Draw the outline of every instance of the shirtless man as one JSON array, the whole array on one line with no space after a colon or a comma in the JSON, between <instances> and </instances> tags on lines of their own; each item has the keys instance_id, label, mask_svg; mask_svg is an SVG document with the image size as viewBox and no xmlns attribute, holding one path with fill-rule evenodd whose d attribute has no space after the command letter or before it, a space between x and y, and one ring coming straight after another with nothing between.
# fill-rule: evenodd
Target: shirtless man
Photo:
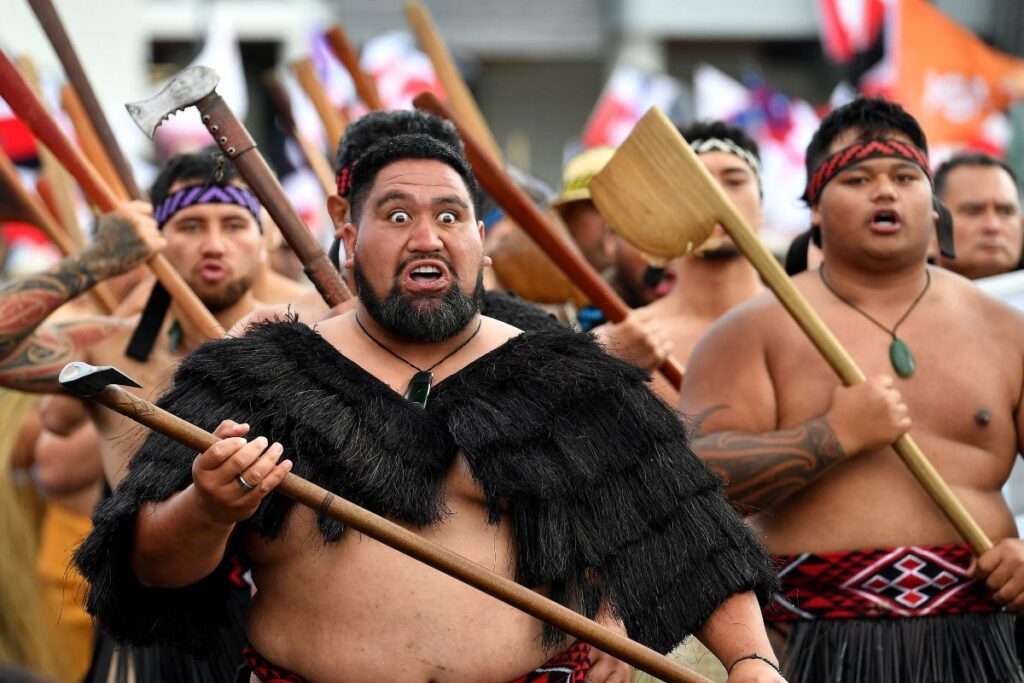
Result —
<instances>
[{"instance_id":1,"label":"shirtless man","mask_svg":"<svg viewBox=\"0 0 1024 683\"><path fill-rule=\"evenodd\" d=\"M823 240L824 266L795 277L793 281L870 379L855 388L841 388L835 375L774 297L766 293L726 314L698 344L690 358L680 408L700 421L695 450L725 478L730 496L753 511L752 522L782 566L783 593L767 615L791 623L784 668L790 681L1021 681L1013 643L1014 613L1024 608L1024 550L1000 490L1019 451L1024 417L1020 399L1024 380L1024 322L1019 313L983 294L961 277L927 265L927 252L936 221L924 136L915 120L897 106L880 100L860 99L826 116L807 149L808 201ZM913 425L913 437L996 545L973 564L954 529L888 445Z\"/></svg>"},{"instance_id":2,"label":"shirtless man","mask_svg":"<svg viewBox=\"0 0 1024 683\"><path fill-rule=\"evenodd\" d=\"M200 456L155 434L137 452L123 486L98 510L98 525L75 557L92 586L88 606L118 637L200 648L219 607L227 548L245 549L258 587L249 620L249 657L255 680L287 677L291 680L536 681L538 666L573 668L576 681L588 673L587 647L476 591L271 493L287 472L293 470L501 574L517 579L590 616L619 617L632 636L666 652L693 629L732 667L731 681L779 681L753 593L770 591L771 573L753 538L721 497L714 479L687 450L684 426L644 386L642 372L604 354L589 337L561 329L525 333L479 313L484 258L475 179L461 153L425 135L395 137L363 156L352 175L352 222L344 228L345 251L359 295L355 310L320 323L317 332L298 322L255 325L245 336L205 346L183 363L161 404L223 439Z\"/></svg>"},{"instance_id":3,"label":"shirtless man","mask_svg":"<svg viewBox=\"0 0 1024 683\"><path fill-rule=\"evenodd\" d=\"M150 192L162 223L151 220L148 208L138 204L127 205L101 221L99 237L83 254L67 258L46 274L8 283L0 296L0 306L9 310L28 310L24 316L3 316L5 327L0 338L0 384L24 390L43 392L60 392L57 376L67 361L82 360L97 365L114 365L143 385L138 394L148 398L159 394L178 361L206 338L171 306L169 315L161 320L148 358L142 360L125 355L139 322L138 318L90 317L39 326L50 312L97 281L127 271L159 249L226 329L257 305L250 290L259 265L262 247L257 200L241 183L234 168L225 161L222 167L223 181L212 183L211 191L229 184L250 203L247 207L224 199L236 197L225 192L201 193L198 204L183 200L189 189L203 186L218 171L218 160L207 154L177 156L166 164ZM90 409L103 443L104 468L108 482L114 487L124 475L126 435L131 423L109 410Z\"/></svg>"},{"instance_id":4,"label":"shirtless man","mask_svg":"<svg viewBox=\"0 0 1024 683\"><path fill-rule=\"evenodd\" d=\"M1019 193L1016 176L1006 163L986 154L974 153L955 156L940 165L935 174L935 193L952 214L957 257L951 260L938 255L937 264L972 280L1012 271L1021 265L1024 239Z\"/></svg>"},{"instance_id":5,"label":"shirtless man","mask_svg":"<svg viewBox=\"0 0 1024 683\"><path fill-rule=\"evenodd\" d=\"M638 320L657 321L669 349L685 364L697 341L715 321L733 307L757 295L763 288L756 270L739 252L721 226L716 226L710 239L694 256L675 260L668 265L675 283L673 289L664 296L636 311ZM757 144L741 129L718 121L693 123L680 131L750 226L756 230L762 222L762 195ZM606 324L596 328L595 333L609 351L646 369L653 370L664 360L627 324ZM677 405L678 393L658 372L652 376L654 389L671 405Z\"/></svg>"}]
</instances>

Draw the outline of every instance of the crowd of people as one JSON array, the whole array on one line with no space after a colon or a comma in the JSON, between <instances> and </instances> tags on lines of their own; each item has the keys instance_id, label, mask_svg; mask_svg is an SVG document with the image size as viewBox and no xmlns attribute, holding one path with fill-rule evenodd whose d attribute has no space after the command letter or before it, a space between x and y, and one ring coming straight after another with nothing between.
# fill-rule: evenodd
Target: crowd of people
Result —
<instances>
[{"instance_id":1,"label":"crowd of people","mask_svg":"<svg viewBox=\"0 0 1024 683\"><path fill-rule=\"evenodd\" d=\"M794 284L868 376L846 388L720 225L696 252L659 268L604 220L587 187L616 151L590 148L566 165L562 190L542 208L633 310L615 323L594 306L537 305L490 271L500 244L481 222L482 194L453 125L421 111L372 112L348 125L335 156L338 187L325 201L336 231L331 259L356 296L338 306L268 268L268 215L232 163L215 148L176 156L164 165L149 193L152 204L126 203L101 218L90 246L46 270L0 284L0 377L13 437L6 445L10 480L46 498L43 508L10 502L37 538L31 561L4 566L0 639L11 665L62 681L634 681L645 676L623 661L274 491L292 472L715 680L742 682L1024 681L1016 616L1024 610L1024 548L1001 490L1017 458L1024 429L1024 317L970 282L1020 267L1024 242L1017 179L1007 164L982 154L963 154L932 170L925 135L912 116L886 100L861 98L828 114L807 149L807 193L813 223L787 258ZM119 368L143 386L130 390L218 437L203 453L61 391L59 371L72 360ZM682 125L683 137L750 226L760 226L764 194L757 145L740 129L718 120ZM909 432L993 544L976 556L898 457L891 444ZM140 267L158 251L166 257L228 334L210 342ZM124 303L102 316L81 295L108 281ZM657 371L671 353L687 366L680 388ZM37 618L16 620L8 607L37 592ZM46 394L36 405L23 392Z\"/></svg>"}]
</instances>

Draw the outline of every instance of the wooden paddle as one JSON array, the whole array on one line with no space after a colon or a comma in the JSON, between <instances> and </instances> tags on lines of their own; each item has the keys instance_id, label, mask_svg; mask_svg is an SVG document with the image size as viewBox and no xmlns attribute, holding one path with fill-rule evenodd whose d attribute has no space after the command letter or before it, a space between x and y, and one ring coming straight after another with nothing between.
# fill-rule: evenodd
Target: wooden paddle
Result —
<instances>
[{"instance_id":1,"label":"wooden paddle","mask_svg":"<svg viewBox=\"0 0 1024 683\"><path fill-rule=\"evenodd\" d=\"M865 381L864 374L791 281L777 261L749 226L668 118L655 107L645 115L611 160L589 185L593 200L607 220L639 248L653 255L667 259L690 253L720 224L758 271L764 281L841 379L847 387ZM893 445L902 460L976 554L981 554L992 547L992 543L908 434L904 434Z\"/></svg>"},{"instance_id":2,"label":"wooden paddle","mask_svg":"<svg viewBox=\"0 0 1024 683\"><path fill-rule=\"evenodd\" d=\"M427 8L418 0L409 0L405 6L406 17L421 47L428 56L432 63L455 115L466 127L489 155L499 163L503 162L500 149L462 76L457 67Z\"/></svg>"}]
</instances>

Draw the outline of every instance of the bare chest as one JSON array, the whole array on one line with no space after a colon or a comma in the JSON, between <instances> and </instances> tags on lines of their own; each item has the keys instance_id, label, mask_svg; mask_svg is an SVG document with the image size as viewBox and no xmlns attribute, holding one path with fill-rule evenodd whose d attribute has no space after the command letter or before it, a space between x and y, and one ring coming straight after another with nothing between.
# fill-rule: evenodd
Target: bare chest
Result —
<instances>
[{"instance_id":1,"label":"bare chest","mask_svg":"<svg viewBox=\"0 0 1024 683\"><path fill-rule=\"evenodd\" d=\"M967 443L993 452L1016 448L1015 411L1021 383L1020 351L993 333L985 321L942 316L940 311L924 310L918 320L908 319L897 331L912 356L915 368L911 377L898 377L891 355L892 335L853 312L832 307L821 313L824 320L865 376L890 375L909 408L916 432L923 432L956 442ZM791 426L825 413L839 379L806 337L788 320L768 347L768 363L777 395L779 426Z\"/></svg>"}]
</instances>

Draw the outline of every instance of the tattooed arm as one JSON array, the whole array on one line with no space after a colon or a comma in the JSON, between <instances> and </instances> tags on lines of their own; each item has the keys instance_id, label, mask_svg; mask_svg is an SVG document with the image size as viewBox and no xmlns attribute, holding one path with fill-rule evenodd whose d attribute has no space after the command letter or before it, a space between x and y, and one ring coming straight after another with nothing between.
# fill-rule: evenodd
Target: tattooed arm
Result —
<instances>
[{"instance_id":1,"label":"tattooed arm","mask_svg":"<svg viewBox=\"0 0 1024 683\"><path fill-rule=\"evenodd\" d=\"M791 494L812 482L826 470L848 456L879 449L889 445L911 427L907 409L889 377L879 375L856 387L836 387L827 414L785 429L761 432L740 431L721 429L695 439L691 447L725 481L727 495L736 502L761 509L775 505ZM695 433L700 433L704 420L729 407L717 404L697 416Z\"/></svg>"},{"instance_id":2,"label":"tattooed arm","mask_svg":"<svg viewBox=\"0 0 1024 683\"><path fill-rule=\"evenodd\" d=\"M826 417L820 417L791 428L779 431L759 433L735 431L721 431L697 438L692 443L692 448L725 483L727 496L738 503L760 509L773 505L817 478L824 470L844 457L844 452ZM726 406L717 406L704 412L712 412Z\"/></svg>"},{"instance_id":3,"label":"tattooed arm","mask_svg":"<svg viewBox=\"0 0 1024 683\"><path fill-rule=\"evenodd\" d=\"M819 398L817 406L807 406L804 421L795 425L779 415L776 381L769 370L767 341L780 324L767 305L750 305L716 323L691 353L681 395L682 412L696 417L691 447L726 483L726 494L737 503L762 509L772 507L790 495L815 481L822 473L849 457L888 446L911 426L906 408L890 377L875 377L856 387L836 387L829 402L827 393ZM795 352L784 343L785 352Z\"/></svg>"},{"instance_id":4,"label":"tattooed arm","mask_svg":"<svg viewBox=\"0 0 1024 683\"><path fill-rule=\"evenodd\" d=\"M71 299L81 294L101 280L121 274L138 265L163 246L163 241L149 216L150 210L147 204L130 203L101 218L95 241L78 254L67 257L47 271L15 279L0 286L0 384L24 390L49 391L55 388L56 375L63 363L82 358L81 350L109 334L116 326L112 319L93 318L67 322L36 330L52 312Z\"/></svg>"}]
</instances>

